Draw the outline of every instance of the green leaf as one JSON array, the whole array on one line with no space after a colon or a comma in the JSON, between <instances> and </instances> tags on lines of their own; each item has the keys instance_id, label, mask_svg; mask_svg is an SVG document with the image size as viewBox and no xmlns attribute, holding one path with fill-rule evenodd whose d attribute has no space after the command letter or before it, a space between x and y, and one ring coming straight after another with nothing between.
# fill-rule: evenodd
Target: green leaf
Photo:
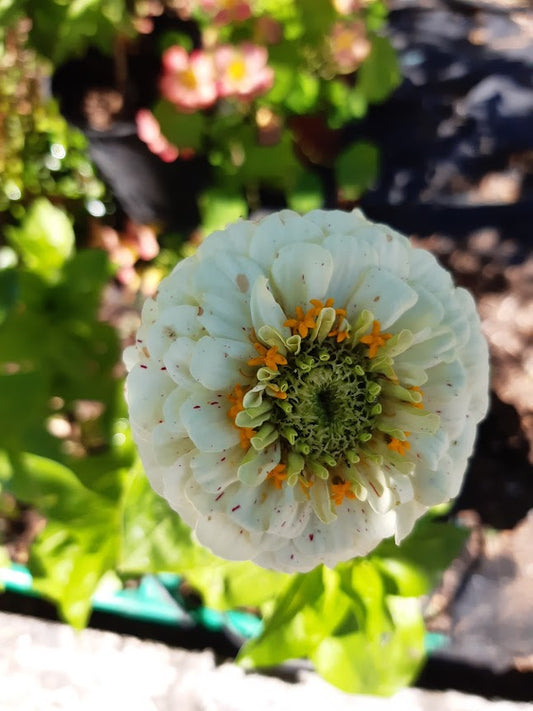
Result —
<instances>
[{"instance_id":1,"label":"green leaf","mask_svg":"<svg viewBox=\"0 0 533 711\"><path fill-rule=\"evenodd\" d=\"M371 187L377 177L379 168L379 153L377 147L369 143L363 142L356 142L343 151L335 161L334 170L340 198L344 201L353 201L358 199L364 191Z\"/></svg>"},{"instance_id":2,"label":"green leaf","mask_svg":"<svg viewBox=\"0 0 533 711\"><path fill-rule=\"evenodd\" d=\"M382 103L401 82L401 74L396 53L389 40L383 37L375 35L370 38L372 46L369 55L358 70L357 88L366 98L369 103Z\"/></svg>"},{"instance_id":3,"label":"green leaf","mask_svg":"<svg viewBox=\"0 0 533 711\"><path fill-rule=\"evenodd\" d=\"M31 430L42 422L46 412L47 379L45 374L41 372L26 373L17 372L10 374L0 374L0 421L2 425L0 429L0 447L7 449L18 449L23 447Z\"/></svg>"},{"instance_id":4,"label":"green leaf","mask_svg":"<svg viewBox=\"0 0 533 711\"><path fill-rule=\"evenodd\" d=\"M193 586L201 592L205 605L211 608L222 610L241 608L260 608L269 603L284 589L290 576L285 574L261 568L251 562L235 562L222 560L202 549L195 557L194 565L179 565L180 571Z\"/></svg>"},{"instance_id":5,"label":"green leaf","mask_svg":"<svg viewBox=\"0 0 533 711\"><path fill-rule=\"evenodd\" d=\"M238 172L240 179L245 183L270 185L275 188L288 190L292 189L301 171L301 167L294 153L292 137L288 131L284 132L279 142L272 146L259 146L250 132L243 130L241 135L244 149L244 161Z\"/></svg>"},{"instance_id":6,"label":"green leaf","mask_svg":"<svg viewBox=\"0 0 533 711\"><path fill-rule=\"evenodd\" d=\"M80 628L86 624L90 611L90 599L103 575L115 567L120 541L120 508L117 504L83 485L72 469L50 459L26 453L11 457L11 475L5 486L19 501L33 505L47 520L47 524L32 546L29 564L36 589L57 603L62 617L75 627ZM121 472L115 472L115 476L119 477Z\"/></svg>"},{"instance_id":7,"label":"green leaf","mask_svg":"<svg viewBox=\"0 0 533 711\"><path fill-rule=\"evenodd\" d=\"M203 231L207 235L216 230L223 229L229 224L241 218L246 218L248 211L247 203L242 195L236 190L230 190L218 187L211 187L203 192L199 198L199 205Z\"/></svg>"},{"instance_id":8,"label":"green leaf","mask_svg":"<svg viewBox=\"0 0 533 711\"><path fill-rule=\"evenodd\" d=\"M128 16L125 0L73 0L69 2L62 0L41 0L28 4L28 13L32 21L31 42L41 54L58 64L73 55L81 55L88 46L94 46L111 55L113 49L113 42L118 35L131 32L130 20Z\"/></svg>"},{"instance_id":9,"label":"green leaf","mask_svg":"<svg viewBox=\"0 0 533 711\"><path fill-rule=\"evenodd\" d=\"M8 313L17 300L18 296L18 281L17 272L13 269L2 269L0 272L0 325L3 323Z\"/></svg>"},{"instance_id":10,"label":"green leaf","mask_svg":"<svg viewBox=\"0 0 533 711\"><path fill-rule=\"evenodd\" d=\"M309 172L303 172L293 188L287 195L288 206L292 209L303 214L312 210L322 208L324 203L323 188L321 180L315 173Z\"/></svg>"},{"instance_id":11,"label":"green leaf","mask_svg":"<svg viewBox=\"0 0 533 711\"><path fill-rule=\"evenodd\" d=\"M179 112L171 102L161 99L156 104L153 109L153 113L160 125L162 132L169 141L179 148L191 148L196 150L201 148L203 141L205 131L206 121L204 114L197 112L188 114Z\"/></svg>"},{"instance_id":12,"label":"green leaf","mask_svg":"<svg viewBox=\"0 0 533 711\"><path fill-rule=\"evenodd\" d=\"M26 215L20 227L12 227L6 230L7 237L13 246L21 255L27 268L49 282L55 282L59 277L61 269L73 252L75 239L73 229L69 219L63 211L55 207L46 198L39 198L32 205Z\"/></svg>"},{"instance_id":13,"label":"green leaf","mask_svg":"<svg viewBox=\"0 0 533 711\"><path fill-rule=\"evenodd\" d=\"M138 461L124 499L122 553L119 570L124 574L131 575L146 573L171 572L185 576L189 583L201 593L205 605L212 608L224 610L240 607L259 607L277 595L285 584L288 576L259 568L251 562L232 562L220 559L193 541L190 530L164 500L155 494Z\"/></svg>"},{"instance_id":14,"label":"green leaf","mask_svg":"<svg viewBox=\"0 0 533 711\"><path fill-rule=\"evenodd\" d=\"M323 594L322 567L318 568L304 575L298 575L291 579L275 601L274 607L271 613L264 621L264 629L260 636L246 643L239 653L237 661L245 667L265 667L277 665L287 659L308 657L312 650L316 637L320 638L321 619L310 605Z\"/></svg>"},{"instance_id":15,"label":"green leaf","mask_svg":"<svg viewBox=\"0 0 533 711\"><path fill-rule=\"evenodd\" d=\"M293 80L292 84L286 97L285 104L288 109L297 114L305 114L312 111L316 104L319 96L319 80L311 74L304 72L292 73Z\"/></svg>"},{"instance_id":16,"label":"green leaf","mask_svg":"<svg viewBox=\"0 0 533 711\"><path fill-rule=\"evenodd\" d=\"M424 626L419 604L415 599L390 597L386 603L387 612L392 616L392 624L384 616L379 633L370 635L365 631L357 631L339 636L330 636L321 641L311 655L311 659L317 671L329 682L348 693L380 695L391 695L411 682L416 675L424 656Z\"/></svg>"},{"instance_id":17,"label":"green leaf","mask_svg":"<svg viewBox=\"0 0 533 711\"><path fill-rule=\"evenodd\" d=\"M380 560L379 564L396 586L396 590L400 592L404 589L415 590L417 595L429 592L439 581L443 572L457 556L471 531L458 527L451 523L435 521L430 512L417 522L413 532L398 546L390 539L385 540L375 550L372 557ZM411 571L410 579L405 578L406 565Z\"/></svg>"},{"instance_id":18,"label":"green leaf","mask_svg":"<svg viewBox=\"0 0 533 711\"><path fill-rule=\"evenodd\" d=\"M29 564L36 590L56 603L63 619L77 629L81 629L86 626L91 610L91 598L104 575L115 567L117 548L119 544L117 513L111 506L102 510L84 525L65 526L62 522L49 522L32 546Z\"/></svg>"},{"instance_id":19,"label":"green leaf","mask_svg":"<svg viewBox=\"0 0 533 711\"><path fill-rule=\"evenodd\" d=\"M188 550L192 546L190 529L184 524L176 513L172 511L164 499L160 497L153 491L143 470L141 463L137 460L124 496L120 569L125 574L133 575L146 573L177 572L182 561Z\"/></svg>"},{"instance_id":20,"label":"green leaf","mask_svg":"<svg viewBox=\"0 0 533 711\"><path fill-rule=\"evenodd\" d=\"M420 606L417 600L387 594L387 582L375 562L360 559L339 566L335 569L318 568L304 575L296 575L275 600L272 612L265 618L262 634L257 638L249 641L240 652L238 661L245 666L272 666L290 658L307 657L313 662L318 672L331 683L349 693L384 694L393 693L412 680L418 669L424 653L424 629Z\"/></svg>"}]
</instances>

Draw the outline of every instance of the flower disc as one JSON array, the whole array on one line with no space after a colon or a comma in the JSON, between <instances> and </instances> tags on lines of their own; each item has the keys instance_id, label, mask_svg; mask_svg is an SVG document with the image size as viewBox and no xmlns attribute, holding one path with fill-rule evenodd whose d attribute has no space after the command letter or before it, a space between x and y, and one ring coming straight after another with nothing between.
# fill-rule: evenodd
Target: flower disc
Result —
<instances>
[{"instance_id":1,"label":"flower disc","mask_svg":"<svg viewBox=\"0 0 533 711\"><path fill-rule=\"evenodd\" d=\"M256 222L241 221L211 235L190 258L183 260L161 284L156 297L146 301L136 343L124 353L128 367L127 396L133 433L150 483L196 532L199 541L221 556L290 572L309 570L321 563L331 565L370 552L383 538L394 535L399 542L428 508L457 496L474 441L476 425L487 410L488 355L472 297L463 289L455 288L449 275L428 252L413 248L406 238L386 226L369 223L360 212L314 211L302 217L287 209Z\"/></svg>"}]
</instances>

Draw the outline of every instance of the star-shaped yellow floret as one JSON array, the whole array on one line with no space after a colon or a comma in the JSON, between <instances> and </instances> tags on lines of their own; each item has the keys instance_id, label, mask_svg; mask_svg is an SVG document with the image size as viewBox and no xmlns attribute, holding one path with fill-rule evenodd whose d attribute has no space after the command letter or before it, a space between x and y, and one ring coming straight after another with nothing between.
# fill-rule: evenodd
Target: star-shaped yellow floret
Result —
<instances>
[{"instance_id":1,"label":"star-shaped yellow floret","mask_svg":"<svg viewBox=\"0 0 533 711\"><path fill-rule=\"evenodd\" d=\"M364 336L358 340L362 343L368 345L368 357L371 358L375 357L379 348L385 345L386 341L392 338L392 334L386 333L382 333L380 330L380 322L374 319L371 333Z\"/></svg>"},{"instance_id":2,"label":"star-shaped yellow floret","mask_svg":"<svg viewBox=\"0 0 533 711\"><path fill-rule=\"evenodd\" d=\"M278 365L284 365L288 362L284 356L277 352L278 350L276 346L274 346L267 348L263 345L259 343L253 343L254 347L259 354L259 356L248 360L248 365L253 366L265 366L273 371L278 371Z\"/></svg>"},{"instance_id":3,"label":"star-shaped yellow floret","mask_svg":"<svg viewBox=\"0 0 533 711\"><path fill-rule=\"evenodd\" d=\"M315 328L316 324L314 317L316 309L309 309L305 314L301 306L296 306L296 318L288 319L284 322L284 326L291 328L293 335L297 333L304 339L308 334L309 330Z\"/></svg>"},{"instance_id":4,"label":"star-shaped yellow floret","mask_svg":"<svg viewBox=\"0 0 533 711\"><path fill-rule=\"evenodd\" d=\"M357 498L352 488L352 484L348 481L342 481L338 483L333 483L331 486L331 497L336 506L341 505L345 498L351 499L353 500Z\"/></svg>"},{"instance_id":5,"label":"star-shaped yellow floret","mask_svg":"<svg viewBox=\"0 0 533 711\"><path fill-rule=\"evenodd\" d=\"M243 402L243 398L245 393L242 387L238 383L234 388L232 392L228 394L228 398L232 404L232 406L227 413L229 418L234 421L238 413L244 409Z\"/></svg>"},{"instance_id":6,"label":"star-shaped yellow floret","mask_svg":"<svg viewBox=\"0 0 533 711\"><path fill-rule=\"evenodd\" d=\"M402 440L392 437L390 441L388 442L387 447L392 451L396 452L402 456L405 455L406 451L410 449L410 444L407 440ZM408 436L408 433L403 433L407 436Z\"/></svg>"},{"instance_id":7,"label":"star-shaped yellow floret","mask_svg":"<svg viewBox=\"0 0 533 711\"><path fill-rule=\"evenodd\" d=\"M272 482L276 489L281 490L283 482L287 477L285 470L287 465L280 463L275 466L267 475L267 480L270 480Z\"/></svg>"}]
</instances>

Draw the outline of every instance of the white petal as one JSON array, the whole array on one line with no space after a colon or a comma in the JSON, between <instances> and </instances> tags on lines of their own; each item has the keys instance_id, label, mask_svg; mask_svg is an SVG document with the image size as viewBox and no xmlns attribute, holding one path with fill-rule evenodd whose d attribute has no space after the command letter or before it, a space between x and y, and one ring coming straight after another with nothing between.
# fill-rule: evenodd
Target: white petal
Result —
<instances>
[{"instance_id":1,"label":"white petal","mask_svg":"<svg viewBox=\"0 0 533 711\"><path fill-rule=\"evenodd\" d=\"M306 311L310 306L310 299L325 299L328 295L328 290L333 270L333 259L329 251L318 245L310 243L305 245L299 244L289 245L281 248L271 268L273 290L278 297L286 313L294 316L297 305L301 307Z\"/></svg>"},{"instance_id":2,"label":"white petal","mask_svg":"<svg viewBox=\"0 0 533 711\"><path fill-rule=\"evenodd\" d=\"M245 301L235 294L221 296L214 293L205 293L202 298L202 312L199 316L199 320L210 336L246 341L251 331L252 325L249 305Z\"/></svg>"},{"instance_id":3,"label":"white petal","mask_svg":"<svg viewBox=\"0 0 533 711\"><path fill-rule=\"evenodd\" d=\"M195 532L199 542L210 549L215 554L229 560L249 560L254 558L261 546L261 541L264 535L263 533L251 532L247 531L230 519L223 513L213 513L208 516L200 518L197 524Z\"/></svg>"},{"instance_id":4,"label":"white petal","mask_svg":"<svg viewBox=\"0 0 533 711\"><path fill-rule=\"evenodd\" d=\"M197 267L197 262L195 256L188 259L181 260L174 268L170 275L163 279L159 285L157 292L157 302L160 308L164 309L171 306L177 306L185 304L193 305L197 304L191 282L191 278Z\"/></svg>"},{"instance_id":5,"label":"white petal","mask_svg":"<svg viewBox=\"0 0 533 711\"><path fill-rule=\"evenodd\" d=\"M173 433L166 427L165 423L160 423L154 430L152 434L152 444L158 464L163 467L171 466L185 454L189 453L194 447L190 439L178 433Z\"/></svg>"},{"instance_id":6,"label":"white petal","mask_svg":"<svg viewBox=\"0 0 533 711\"><path fill-rule=\"evenodd\" d=\"M323 246L331 253L333 261L333 271L327 296L334 298L336 307L340 308L344 307L349 297L358 285L366 270L370 267L378 264L376 251L367 243L357 239L354 234L342 234L331 236L325 239Z\"/></svg>"},{"instance_id":7,"label":"white petal","mask_svg":"<svg viewBox=\"0 0 533 711\"><path fill-rule=\"evenodd\" d=\"M191 477L190 461L191 453L186 454L171 466L162 468L163 488L163 495L170 505L180 516L188 526L194 527L198 518L198 513L190 503L185 495L185 489Z\"/></svg>"},{"instance_id":8,"label":"white petal","mask_svg":"<svg viewBox=\"0 0 533 711\"><path fill-rule=\"evenodd\" d=\"M146 338L146 344L152 358L162 358L172 344L180 337L184 337L197 338L203 330L202 325L199 320L199 308L195 306L185 305L168 307L159 314L156 322L148 331Z\"/></svg>"},{"instance_id":9,"label":"white petal","mask_svg":"<svg viewBox=\"0 0 533 711\"><path fill-rule=\"evenodd\" d=\"M440 267L437 260L432 254L425 250L414 248L410 255L410 271L409 282L421 286L429 292L435 295L442 303L446 304L454 289L452 278L448 272Z\"/></svg>"},{"instance_id":10,"label":"white petal","mask_svg":"<svg viewBox=\"0 0 533 711\"><path fill-rule=\"evenodd\" d=\"M446 502L457 493L457 479L461 480L464 472L457 468L451 457L445 455L441 459L437 470L433 470L422 466L417 467L413 481L413 485L416 499L421 503L427 506L432 506Z\"/></svg>"},{"instance_id":11,"label":"white petal","mask_svg":"<svg viewBox=\"0 0 533 711\"><path fill-rule=\"evenodd\" d=\"M268 216L259 223L252 237L250 247L250 256L260 264L265 270L269 270L274 260L282 247L292 242L311 242L320 243L323 238L322 232L312 221L308 220L289 210L285 210Z\"/></svg>"},{"instance_id":12,"label":"white petal","mask_svg":"<svg viewBox=\"0 0 533 711\"><path fill-rule=\"evenodd\" d=\"M269 326L274 329L285 339L291 335L291 330L283 325L288 318L281 307L275 299L268 285L266 278L260 276L255 282L253 286L250 305L252 322L256 335L265 326Z\"/></svg>"},{"instance_id":13,"label":"white petal","mask_svg":"<svg viewBox=\"0 0 533 711\"><path fill-rule=\"evenodd\" d=\"M195 347L195 341L184 337L176 340L167 351L164 357L164 363L170 378L179 386L188 390L196 388L196 383L190 374L190 365Z\"/></svg>"},{"instance_id":14,"label":"white petal","mask_svg":"<svg viewBox=\"0 0 533 711\"><path fill-rule=\"evenodd\" d=\"M128 372L132 370L135 365L140 362L140 355L139 350L136 345L132 346L129 346L124 350L123 355L123 361L126 368Z\"/></svg>"},{"instance_id":15,"label":"white petal","mask_svg":"<svg viewBox=\"0 0 533 711\"><path fill-rule=\"evenodd\" d=\"M255 487L264 482L268 474L280 461L280 449L279 444L277 442L257 452L251 448L240 464L238 471L238 479L246 485Z\"/></svg>"},{"instance_id":16,"label":"white petal","mask_svg":"<svg viewBox=\"0 0 533 711\"><path fill-rule=\"evenodd\" d=\"M453 360L456 354L456 343L454 335L451 331L447 330L440 333L434 334L429 338L414 344L406 351L398 356L397 360L395 360L395 367L399 364L410 364L427 369L433 367L442 362Z\"/></svg>"},{"instance_id":17,"label":"white petal","mask_svg":"<svg viewBox=\"0 0 533 711\"><path fill-rule=\"evenodd\" d=\"M474 301L470 294L462 289L457 289L457 296L464 313L473 325L470 331L469 339L461 351L461 362L466 370L471 399L469 408L472 416L476 422L482 419L488 410L489 378L489 356L487 343L482 333L481 328Z\"/></svg>"},{"instance_id":18,"label":"white petal","mask_svg":"<svg viewBox=\"0 0 533 711\"><path fill-rule=\"evenodd\" d=\"M163 496L164 489L162 468L158 463L151 442L137 436L133 426L132 433L134 436L140 458L146 475L153 489L158 495Z\"/></svg>"},{"instance_id":19,"label":"white petal","mask_svg":"<svg viewBox=\"0 0 533 711\"><path fill-rule=\"evenodd\" d=\"M415 500L413 500L398 507L396 511L396 528L395 541L397 545L411 532L416 522L429 508Z\"/></svg>"},{"instance_id":20,"label":"white petal","mask_svg":"<svg viewBox=\"0 0 533 711\"><path fill-rule=\"evenodd\" d=\"M300 534L310 516L310 507L295 500L293 488L284 486L279 490L268 482L261 486L254 488L236 484L226 490L223 497L219 498L217 505L222 505L227 515L237 524L248 530L260 532L268 532L273 535L291 538Z\"/></svg>"},{"instance_id":21,"label":"white petal","mask_svg":"<svg viewBox=\"0 0 533 711\"><path fill-rule=\"evenodd\" d=\"M238 446L231 449L213 453L196 450L191 457L191 468L195 479L202 488L207 492L213 493L217 495L231 484L237 481L237 471L243 456L243 452L242 447Z\"/></svg>"},{"instance_id":22,"label":"white petal","mask_svg":"<svg viewBox=\"0 0 533 711\"><path fill-rule=\"evenodd\" d=\"M356 209L351 212L346 212L338 210L325 210L317 209L306 214L306 219L312 222L319 227L325 236L340 234L355 234L369 224L361 211Z\"/></svg>"},{"instance_id":23,"label":"white petal","mask_svg":"<svg viewBox=\"0 0 533 711\"><path fill-rule=\"evenodd\" d=\"M415 291L405 282L390 272L377 267L371 267L364 274L359 284L346 301L347 317L350 321L357 317L362 310L366 309L372 312L375 320L379 320L382 331L390 326L406 311L416 303L418 297Z\"/></svg>"},{"instance_id":24,"label":"white petal","mask_svg":"<svg viewBox=\"0 0 533 711\"><path fill-rule=\"evenodd\" d=\"M263 272L260 266L250 258L234 254L230 252L220 250L211 256L200 260L194 275L194 281L195 291L200 293L211 292L239 297L243 302L248 303L253 283Z\"/></svg>"},{"instance_id":25,"label":"white petal","mask_svg":"<svg viewBox=\"0 0 533 711\"><path fill-rule=\"evenodd\" d=\"M231 390L235 384L243 381L242 369L246 367L247 360L257 354L251 344L242 342L205 336L196 343L190 365L191 375L206 388L213 391L222 390Z\"/></svg>"},{"instance_id":26,"label":"white petal","mask_svg":"<svg viewBox=\"0 0 533 711\"><path fill-rule=\"evenodd\" d=\"M229 254L235 254L245 256L249 254L250 240L255 230L255 224L250 221L240 220L235 223L227 226L224 230L218 230L214 232L203 241L196 253L202 258L218 253L222 249Z\"/></svg>"},{"instance_id":27,"label":"white petal","mask_svg":"<svg viewBox=\"0 0 533 711\"><path fill-rule=\"evenodd\" d=\"M225 449L229 449L239 443L238 429L232 425L227 415L228 409L227 405L218 398L213 399L213 394L200 389L192 394L181 407L180 416L189 436L199 450L206 452L220 452Z\"/></svg>"},{"instance_id":28,"label":"white petal","mask_svg":"<svg viewBox=\"0 0 533 711\"><path fill-rule=\"evenodd\" d=\"M136 429L145 439L149 438L151 430L163 419L163 404L166 397L174 388L174 384L165 371L161 371L159 367L149 364L137 364L129 374L126 381L126 398L128 403L131 422L135 424Z\"/></svg>"},{"instance_id":29,"label":"white petal","mask_svg":"<svg viewBox=\"0 0 533 711\"><path fill-rule=\"evenodd\" d=\"M440 427L435 434L429 436L421 434L413 433L409 436L410 447L409 454L414 460L422 463L430 469L436 469L440 460L447 450L449 443L449 439L445 431Z\"/></svg>"},{"instance_id":30,"label":"white petal","mask_svg":"<svg viewBox=\"0 0 533 711\"><path fill-rule=\"evenodd\" d=\"M418 301L398 319L395 324L395 329L408 329L414 334L427 328L436 328L442 321L445 311L444 306L441 301L425 289L417 285L416 289L418 296Z\"/></svg>"},{"instance_id":31,"label":"white petal","mask_svg":"<svg viewBox=\"0 0 533 711\"><path fill-rule=\"evenodd\" d=\"M187 435L186 429L181 419L180 410L186 400L190 397L191 391L184 388L175 388L166 398L163 404L162 419L167 430L175 436L183 437Z\"/></svg>"}]
</instances>

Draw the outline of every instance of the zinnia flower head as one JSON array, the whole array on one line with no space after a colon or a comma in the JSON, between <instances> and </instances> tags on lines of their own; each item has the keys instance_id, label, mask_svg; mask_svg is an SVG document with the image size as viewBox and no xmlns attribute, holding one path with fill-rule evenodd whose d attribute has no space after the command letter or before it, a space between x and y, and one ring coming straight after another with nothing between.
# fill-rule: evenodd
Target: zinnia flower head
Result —
<instances>
[{"instance_id":1,"label":"zinnia flower head","mask_svg":"<svg viewBox=\"0 0 533 711\"><path fill-rule=\"evenodd\" d=\"M235 96L241 99L251 99L267 91L272 86L274 79L274 71L267 65L268 57L267 50L263 47L248 43L243 43L239 46L221 45L215 50L214 60L217 71L218 91L221 97Z\"/></svg>"},{"instance_id":2,"label":"zinnia flower head","mask_svg":"<svg viewBox=\"0 0 533 711\"><path fill-rule=\"evenodd\" d=\"M321 563L331 565L370 552L383 538L394 535L399 542L428 508L458 494L478 423L487 409L488 355L472 297L463 289L454 287L450 276L427 251L413 248L407 239L386 226L369 223L360 212L314 211L302 217L287 209L256 222L241 221L213 234L162 282L155 298L146 301L136 343L125 352L128 369L127 392L132 430L149 479L154 487L196 532L199 541L224 558L252 560L260 565L285 571L308 570Z\"/></svg>"},{"instance_id":3,"label":"zinnia flower head","mask_svg":"<svg viewBox=\"0 0 533 711\"><path fill-rule=\"evenodd\" d=\"M211 106L217 99L214 64L210 55L200 50L193 51L190 55L182 47L172 46L164 52L162 58L163 74L160 80L160 90L162 95L177 106L182 112L191 112Z\"/></svg>"}]
</instances>

